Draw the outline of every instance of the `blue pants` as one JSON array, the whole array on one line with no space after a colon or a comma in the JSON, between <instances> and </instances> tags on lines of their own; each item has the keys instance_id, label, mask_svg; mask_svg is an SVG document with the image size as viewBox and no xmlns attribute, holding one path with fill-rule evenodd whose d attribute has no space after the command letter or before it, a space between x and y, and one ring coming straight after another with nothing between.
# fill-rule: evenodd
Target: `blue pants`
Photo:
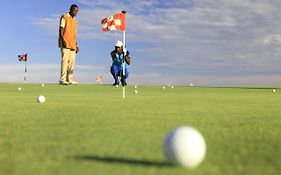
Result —
<instances>
[{"instance_id":1,"label":"blue pants","mask_svg":"<svg viewBox=\"0 0 281 175\"><path fill-rule=\"evenodd\" d=\"M123 76L122 67L118 66L113 64L111 67L111 73L114 79L116 84L119 84L119 81L118 77L121 77L122 74ZM126 67L125 70L125 79L129 78L128 77L129 72L128 71Z\"/></svg>"}]
</instances>

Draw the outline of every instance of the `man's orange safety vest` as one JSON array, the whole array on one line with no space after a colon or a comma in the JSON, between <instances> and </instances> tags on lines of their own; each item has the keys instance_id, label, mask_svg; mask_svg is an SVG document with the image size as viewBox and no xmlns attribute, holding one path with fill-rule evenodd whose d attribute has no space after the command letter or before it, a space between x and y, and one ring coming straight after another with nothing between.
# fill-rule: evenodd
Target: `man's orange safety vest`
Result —
<instances>
[{"instance_id":1,"label":"man's orange safety vest","mask_svg":"<svg viewBox=\"0 0 281 175\"><path fill-rule=\"evenodd\" d=\"M75 50L77 49L76 35L77 31L76 26L76 22L75 18L73 18L67 13L63 15L63 16L65 20L65 26L63 36L64 41L65 39L66 44L66 48L72 49Z\"/></svg>"}]
</instances>

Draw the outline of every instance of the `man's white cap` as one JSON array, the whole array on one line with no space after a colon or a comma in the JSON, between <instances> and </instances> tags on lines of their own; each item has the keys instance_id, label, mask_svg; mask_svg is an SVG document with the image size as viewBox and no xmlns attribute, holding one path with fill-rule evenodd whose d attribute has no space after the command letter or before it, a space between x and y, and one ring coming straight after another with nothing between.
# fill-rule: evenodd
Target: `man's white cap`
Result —
<instances>
[{"instance_id":1,"label":"man's white cap","mask_svg":"<svg viewBox=\"0 0 281 175\"><path fill-rule=\"evenodd\" d=\"M122 41L118 40L115 45L117 47L122 47L123 45Z\"/></svg>"}]
</instances>

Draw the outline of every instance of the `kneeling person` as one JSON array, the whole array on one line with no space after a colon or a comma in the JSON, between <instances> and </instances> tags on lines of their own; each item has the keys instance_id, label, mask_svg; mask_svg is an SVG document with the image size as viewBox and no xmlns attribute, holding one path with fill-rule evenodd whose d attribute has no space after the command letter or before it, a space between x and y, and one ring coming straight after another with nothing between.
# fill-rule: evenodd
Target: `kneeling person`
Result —
<instances>
[{"instance_id":1,"label":"kneeling person","mask_svg":"<svg viewBox=\"0 0 281 175\"><path fill-rule=\"evenodd\" d=\"M127 85L126 80L128 77L128 68L127 70L128 65L130 65L131 60L129 51L126 51L126 49L123 50L123 44L121 41L117 41L117 42L115 45L115 51L114 49L111 53L112 60L111 73L115 81L113 85L119 85L119 77L121 78L121 82L123 86ZM125 69L125 77L123 74L123 65ZM124 65L123 63L124 57L125 59Z\"/></svg>"}]
</instances>

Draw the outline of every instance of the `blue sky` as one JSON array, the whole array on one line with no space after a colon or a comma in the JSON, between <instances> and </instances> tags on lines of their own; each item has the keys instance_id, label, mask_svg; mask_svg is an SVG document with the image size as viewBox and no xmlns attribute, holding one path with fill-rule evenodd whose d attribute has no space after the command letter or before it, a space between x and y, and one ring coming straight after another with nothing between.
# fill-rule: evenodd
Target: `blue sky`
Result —
<instances>
[{"instance_id":1,"label":"blue sky","mask_svg":"<svg viewBox=\"0 0 281 175\"><path fill-rule=\"evenodd\" d=\"M84 83L95 83L96 76L103 75L105 83L112 83L113 80L109 72L111 61L109 54L117 40L122 38L121 32L111 32L105 33L101 32L100 20L117 12L124 9L128 11L127 18L127 46L133 57L132 64L129 68L130 74L128 84L149 85L165 85L169 84L180 85L187 85L191 82L196 85L223 86L280 86L281 82L281 13L281 2L277 0L257 0L253 1L237 0L218 0L214 1L176 0L172 1L156 0L133 1L125 0L78 0L74 1L58 0L39 1L33 0L18 1L14 0L5 1L2 4L2 9L0 33L1 38L0 43L1 50L0 55L0 82L22 82L23 64L17 61L17 54L29 53L28 69L29 67L28 82L34 82L57 83L59 76L60 53L57 47L57 39L59 19L60 15L67 11L72 3L76 3L79 7L79 12L77 17L78 27L78 42L80 49L76 62L75 75L75 80Z\"/></svg>"}]
</instances>

